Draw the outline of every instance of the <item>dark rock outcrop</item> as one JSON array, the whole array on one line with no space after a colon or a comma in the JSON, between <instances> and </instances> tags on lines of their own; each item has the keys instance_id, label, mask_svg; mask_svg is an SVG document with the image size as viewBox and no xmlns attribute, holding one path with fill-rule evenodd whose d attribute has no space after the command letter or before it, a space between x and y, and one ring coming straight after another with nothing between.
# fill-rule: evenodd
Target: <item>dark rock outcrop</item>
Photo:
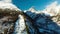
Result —
<instances>
[{"instance_id":1,"label":"dark rock outcrop","mask_svg":"<svg viewBox=\"0 0 60 34\"><path fill-rule=\"evenodd\" d=\"M20 12L15 10L6 9L2 10L4 9L0 9L0 34L13 34L14 30L15 23L18 18L18 16Z\"/></svg>"}]
</instances>

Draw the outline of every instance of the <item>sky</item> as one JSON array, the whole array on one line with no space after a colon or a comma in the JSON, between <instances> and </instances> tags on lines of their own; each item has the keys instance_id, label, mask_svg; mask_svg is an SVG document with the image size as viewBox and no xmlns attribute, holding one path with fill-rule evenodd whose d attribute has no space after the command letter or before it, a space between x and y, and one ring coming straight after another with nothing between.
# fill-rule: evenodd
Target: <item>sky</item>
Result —
<instances>
[{"instance_id":1,"label":"sky","mask_svg":"<svg viewBox=\"0 0 60 34\"><path fill-rule=\"evenodd\" d=\"M55 1L60 1L58 0L13 0L13 4L14 4L19 8L22 10L27 10L31 7L33 6L36 10L42 10L48 5Z\"/></svg>"}]
</instances>

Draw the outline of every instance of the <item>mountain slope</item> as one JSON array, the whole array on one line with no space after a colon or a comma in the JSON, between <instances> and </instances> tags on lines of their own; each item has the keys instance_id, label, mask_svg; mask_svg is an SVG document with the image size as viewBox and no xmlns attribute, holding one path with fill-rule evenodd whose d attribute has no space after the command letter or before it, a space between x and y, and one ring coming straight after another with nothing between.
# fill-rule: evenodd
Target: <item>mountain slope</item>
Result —
<instances>
[{"instance_id":1,"label":"mountain slope","mask_svg":"<svg viewBox=\"0 0 60 34\"><path fill-rule=\"evenodd\" d=\"M25 14L29 16L31 18L26 18L26 26L27 24L29 34L60 34L60 5L57 5L57 2L54 2L48 6L47 7L46 9L42 10L43 11L38 13L38 10L37 13L32 9L29 11L30 10L26 10ZM32 10L33 10L33 11L32 12Z\"/></svg>"},{"instance_id":2,"label":"mountain slope","mask_svg":"<svg viewBox=\"0 0 60 34\"><path fill-rule=\"evenodd\" d=\"M60 18L57 16L48 16L43 13L42 14L38 14L26 11L28 12L25 13L31 18L29 19L33 19L30 21L27 17L26 24L28 27L29 33L32 34L46 34L44 33L49 34L58 34L56 33L60 34L59 30L60 32L60 28L57 23L58 22L54 22L55 18L54 20L55 17L58 21L57 17ZM29 13L30 13L31 14L29 14ZM36 15L36 16L35 17L35 15ZM34 17L31 17L32 16ZM28 13L28 14L27 14L27 13Z\"/></svg>"}]
</instances>

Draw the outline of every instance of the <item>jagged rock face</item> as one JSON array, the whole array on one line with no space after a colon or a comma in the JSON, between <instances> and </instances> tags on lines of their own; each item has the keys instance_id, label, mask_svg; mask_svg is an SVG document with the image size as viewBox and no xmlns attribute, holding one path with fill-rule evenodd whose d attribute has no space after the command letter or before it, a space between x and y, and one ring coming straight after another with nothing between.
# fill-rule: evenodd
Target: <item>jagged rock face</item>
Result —
<instances>
[{"instance_id":1,"label":"jagged rock face","mask_svg":"<svg viewBox=\"0 0 60 34\"><path fill-rule=\"evenodd\" d=\"M16 10L12 10L6 9L4 10L0 9L0 34L13 34L14 30L14 26L16 25L14 25L16 21L18 18L19 11L18 13Z\"/></svg>"},{"instance_id":2,"label":"jagged rock face","mask_svg":"<svg viewBox=\"0 0 60 34\"><path fill-rule=\"evenodd\" d=\"M44 14L45 13L39 14L33 13L29 11L26 12L26 13L30 18L32 20L26 19L26 24L28 29L28 33L31 34L60 34L60 26L56 23L60 22L59 20L59 16L55 15L57 16L48 16Z\"/></svg>"}]
</instances>

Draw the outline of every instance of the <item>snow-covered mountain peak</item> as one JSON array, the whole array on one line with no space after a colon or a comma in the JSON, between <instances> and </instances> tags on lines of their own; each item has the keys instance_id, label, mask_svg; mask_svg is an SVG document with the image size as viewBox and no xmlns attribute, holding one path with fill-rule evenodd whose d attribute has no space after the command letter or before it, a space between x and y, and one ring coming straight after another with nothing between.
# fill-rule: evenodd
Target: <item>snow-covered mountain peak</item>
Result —
<instances>
[{"instance_id":1,"label":"snow-covered mountain peak","mask_svg":"<svg viewBox=\"0 0 60 34\"><path fill-rule=\"evenodd\" d=\"M47 8L52 8L57 6L57 1L54 2L47 6Z\"/></svg>"},{"instance_id":2,"label":"snow-covered mountain peak","mask_svg":"<svg viewBox=\"0 0 60 34\"><path fill-rule=\"evenodd\" d=\"M28 11L31 11L33 13L43 13L47 15L54 16L55 16L60 13L60 6L57 1L54 1L54 2L48 5L47 5L45 9L40 11L41 10L37 11L39 10L36 11L34 7L31 7ZM27 11L27 10L25 11L26 13Z\"/></svg>"},{"instance_id":3,"label":"snow-covered mountain peak","mask_svg":"<svg viewBox=\"0 0 60 34\"><path fill-rule=\"evenodd\" d=\"M35 8L33 7L31 7L31 9L30 7L28 11L35 12L36 12Z\"/></svg>"},{"instance_id":4,"label":"snow-covered mountain peak","mask_svg":"<svg viewBox=\"0 0 60 34\"><path fill-rule=\"evenodd\" d=\"M54 2L46 7L43 11L45 14L49 14L50 16L54 16L58 14L60 11L59 12L60 8L60 4L59 6L57 1Z\"/></svg>"}]
</instances>

